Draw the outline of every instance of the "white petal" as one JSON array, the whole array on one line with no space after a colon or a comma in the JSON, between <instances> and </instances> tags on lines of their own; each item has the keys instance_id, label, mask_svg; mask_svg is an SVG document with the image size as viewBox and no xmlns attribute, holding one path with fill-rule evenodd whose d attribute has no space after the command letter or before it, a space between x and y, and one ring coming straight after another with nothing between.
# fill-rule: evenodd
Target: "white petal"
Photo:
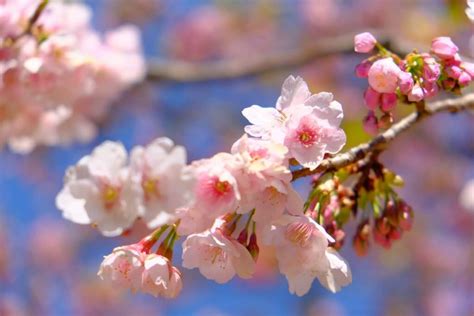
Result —
<instances>
[{"instance_id":1,"label":"white petal","mask_svg":"<svg viewBox=\"0 0 474 316\"><path fill-rule=\"evenodd\" d=\"M281 111L282 111L292 106L305 103L304 102L311 94L305 81L301 77L297 77L289 76L285 81L282 86L281 95L277 101L276 108Z\"/></svg>"}]
</instances>

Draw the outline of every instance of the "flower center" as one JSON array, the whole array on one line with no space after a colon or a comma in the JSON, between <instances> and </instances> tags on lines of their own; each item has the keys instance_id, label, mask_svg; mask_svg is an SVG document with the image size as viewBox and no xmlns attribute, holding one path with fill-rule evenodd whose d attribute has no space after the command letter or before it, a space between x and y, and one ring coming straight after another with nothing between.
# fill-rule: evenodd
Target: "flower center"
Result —
<instances>
[{"instance_id":1,"label":"flower center","mask_svg":"<svg viewBox=\"0 0 474 316\"><path fill-rule=\"evenodd\" d=\"M286 238L293 243L297 244L302 247L303 247L307 244L311 237L313 232L314 228L311 224L307 223L297 222L295 222L288 225L285 235Z\"/></svg>"},{"instance_id":2,"label":"flower center","mask_svg":"<svg viewBox=\"0 0 474 316\"><path fill-rule=\"evenodd\" d=\"M158 187L158 180L148 179L150 178L144 178L142 181L141 185L145 195L145 200L150 200L153 196L155 197L159 197L160 193Z\"/></svg>"},{"instance_id":3,"label":"flower center","mask_svg":"<svg viewBox=\"0 0 474 316\"><path fill-rule=\"evenodd\" d=\"M231 187L228 181L221 181L217 180L215 183L214 188L217 193L221 195L222 195L230 191Z\"/></svg>"},{"instance_id":4,"label":"flower center","mask_svg":"<svg viewBox=\"0 0 474 316\"><path fill-rule=\"evenodd\" d=\"M307 147L312 145L317 141L318 137L317 132L314 130L307 128L303 127L302 129L298 131L298 139L300 143Z\"/></svg>"},{"instance_id":5,"label":"flower center","mask_svg":"<svg viewBox=\"0 0 474 316\"><path fill-rule=\"evenodd\" d=\"M103 189L102 194L102 199L105 206L105 208L109 209L112 208L117 201L120 195L120 191L119 189L109 185L108 185Z\"/></svg>"}]
</instances>

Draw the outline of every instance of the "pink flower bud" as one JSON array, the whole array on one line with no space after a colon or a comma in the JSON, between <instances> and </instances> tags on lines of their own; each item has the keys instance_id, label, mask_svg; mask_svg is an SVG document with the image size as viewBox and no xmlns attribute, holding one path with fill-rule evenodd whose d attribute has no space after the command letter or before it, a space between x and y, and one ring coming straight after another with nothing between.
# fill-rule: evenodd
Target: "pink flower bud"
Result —
<instances>
[{"instance_id":1,"label":"pink flower bud","mask_svg":"<svg viewBox=\"0 0 474 316\"><path fill-rule=\"evenodd\" d=\"M376 91L370 87L368 87L364 94L364 97L365 103L368 109L373 110L377 109L381 102L381 94Z\"/></svg>"},{"instance_id":2,"label":"pink flower bud","mask_svg":"<svg viewBox=\"0 0 474 316\"><path fill-rule=\"evenodd\" d=\"M458 79L461 74L463 71L460 67L456 66L448 66L450 67L446 67L445 70L446 74L451 78Z\"/></svg>"},{"instance_id":3,"label":"pink flower bud","mask_svg":"<svg viewBox=\"0 0 474 316\"><path fill-rule=\"evenodd\" d=\"M450 37L438 37L434 39L433 39L431 47L432 52L439 57L443 59L449 59L454 58L454 57L458 51L458 47L453 43Z\"/></svg>"},{"instance_id":4,"label":"pink flower bud","mask_svg":"<svg viewBox=\"0 0 474 316\"><path fill-rule=\"evenodd\" d=\"M375 90L380 93L394 93L398 85L398 78L401 70L394 62L392 58L385 58L376 61L372 66L369 71L368 76L368 81L371 87Z\"/></svg>"},{"instance_id":5,"label":"pink flower bud","mask_svg":"<svg viewBox=\"0 0 474 316\"><path fill-rule=\"evenodd\" d=\"M425 98L433 97L434 96L439 92L439 88L437 82L426 82L423 89L425 96Z\"/></svg>"},{"instance_id":6,"label":"pink flower bud","mask_svg":"<svg viewBox=\"0 0 474 316\"><path fill-rule=\"evenodd\" d=\"M399 85L400 91L404 94L408 94L409 92L413 87L414 83L413 78L411 73L402 71L402 72L399 73Z\"/></svg>"},{"instance_id":7,"label":"pink flower bud","mask_svg":"<svg viewBox=\"0 0 474 316\"><path fill-rule=\"evenodd\" d=\"M372 111L369 111L369 114L364 118L363 125L365 132L372 135L377 134L378 130L378 123L377 119Z\"/></svg>"},{"instance_id":8,"label":"pink flower bud","mask_svg":"<svg viewBox=\"0 0 474 316\"><path fill-rule=\"evenodd\" d=\"M355 67L355 73L358 78L367 78L369 70L372 65L369 61L366 60L362 62Z\"/></svg>"},{"instance_id":9,"label":"pink flower bud","mask_svg":"<svg viewBox=\"0 0 474 316\"><path fill-rule=\"evenodd\" d=\"M383 94L382 95L382 103L381 107L382 111L387 112L391 111L396 105L397 103L397 95L394 93L385 93Z\"/></svg>"},{"instance_id":10,"label":"pink flower bud","mask_svg":"<svg viewBox=\"0 0 474 316\"><path fill-rule=\"evenodd\" d=\"M409 93L408 96L408 100L412 102L417 102L421 101L424 97L424 93L422 88L421 88L419 84L415 84L413 88Z\"/></svg>"},{"instance_id":11,"label":"pink flower bud","mask_svg":"<svg viewBox=\"0 0 474 316\"><path fill-rule=\"evenodd\" d=\"M463 62L461 66L471 77L471 78L474 77L474 63L464 62Z\"/></svg>"},{"instance_id":12,"label":"pink flower bud","mask_svg":"<svg viewBox=\"0 0 474 316\"><path fill-rule=\"evenodd\" d=\"M354 41L355 52L362 53L367 53L373 50L377 41L376 40L374 36L370 33L369 32L365 32L359 34L355 36Z\"/></svg>"},{"instance_id":13,"label":"pink flower bud","mask_svg":"<svg viewBox=\"0 0 474 316\"><path fill-rule=\"evenodd\" d=\"M429 82L435 81L438 79L441 73L441 68L434 58L430 57L425 57L424 60L423 77L425 81L431 81Z\"/></svg>"},{"instance_id":14,"label":"pink flower bud","mask_svg":"<svg viewBox=\"0 0 474 316\"><path fill-rule=\"evenodd\" d=\"M470 75L465 71L463 71L459 77L458 80L459 85L462 86L466 86L470 83L472 79Z\"/></svg>"}]
</instances>

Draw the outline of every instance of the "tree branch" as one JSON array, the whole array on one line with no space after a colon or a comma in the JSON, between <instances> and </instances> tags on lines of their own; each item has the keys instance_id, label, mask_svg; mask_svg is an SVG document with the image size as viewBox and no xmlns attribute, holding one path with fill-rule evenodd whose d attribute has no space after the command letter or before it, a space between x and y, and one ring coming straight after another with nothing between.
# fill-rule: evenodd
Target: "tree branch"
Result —
<instances>
[{"instance_id":1,"label":"tree branch","mask_svg":"<svg viewBox=\"0 0 474 316\"><path fill-rule=\"evenodd\" d=\"M354 54L354 34L343 35L322 39L315 40L313 44L298 51L282 52L239 60L223 61L203 63L195 63L154 59L148 62L147 80L165 80L181 82L191 82L229 79L266 73L271 71L293 67L306 64L318 58L330 56L336 54ZM379 42L392 51L399 54L405 54L411 51L410 46L405 43L391 39L385 35L375 33Z\"/></svg>"},{"instance_id":2,"label":"tree branch","mask_svg":"<svg viewBox=\"0 0 474 316\"><path fill-rule=\"evenodd\" d=\"M355 147L346 152L324 160L321 163L316 169L312 170L305 168L293 171L293 181L299 178L331 170L336 170L354 163L365 158L367 154L376 151L381 151L385 150L390 142L395 139L398 135L407 130L425 118L440 112L449 112L454 113L470 109L474 109L474 93L471 93L458 98L441 100L428 105L424 111L412 113L393 125L386 131L378 135L370 141Z\"/></svg>"}]
</instances>

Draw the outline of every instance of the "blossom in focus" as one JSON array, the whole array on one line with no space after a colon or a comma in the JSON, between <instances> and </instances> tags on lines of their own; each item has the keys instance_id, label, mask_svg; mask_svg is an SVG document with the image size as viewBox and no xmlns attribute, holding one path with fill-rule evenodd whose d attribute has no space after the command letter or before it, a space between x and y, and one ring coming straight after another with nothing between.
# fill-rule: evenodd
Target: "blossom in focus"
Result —
<instances>
[{"instance_id":1,"label":"blossom in focus","mask_svg":"<svg viewBox=\"0 0 474 316\"><path fill-rule=\"evenodd\" d=\"M131 151L130 166L130 172L135 181L139 183L142 189L142 203L143 209L140 213L150 229L166 224L170 224L176 220L176 211L181 208L188 206L192 200L191 188L193 184L193 179L191 175L185 171L186 161L186 152L184 147L174 145L173 141L168 138L163 137L155 140L146 147L137 146Z\"/></svg>"},{"instance_id":2,"label":"blossom in focus","mask_svg":"<svg viewBox=\"0 0 474 316\"><path fill-rule=\"evenodd\" d=\"M325 153L335 154L344 146L346 139L344 131L339 128L343 115L341 104L334 100L331 93L323 92L312 96L306 84L301 77L290 76L285 81L282 87L282 91L275 108L264 108L256 105L246 108L242 112L252 125L246 126L245 131L251 136L263 139L270 139L275 142L285 145L288 149L288 157L296 159L299 163L308 168L315 169L323 159Z\"/></svg>"},{"instance_id":3,"label":"blossom in focus","mask_svg":"<svg viewBox=\"0 0 474 316\"><path fill-rule=\"evenodd\" d=\"M232 279L236 274L242 278L250 278L253 274L255 270L255 263L251 255L247 249L233 238L225 235L219 228L214 228L199 234L193 234L187 237L183 244L183 252L182 256L183 262L183 267L190 269L198 268L201 274L207 278L215 281L218 283L225 283Z\"/></svg>"},{"instance_id":4,"label":"blossom in focus","mask_svg":"<svg viewBox=\"0 0 474 316\"><path fill-rule=\"evenodd\" d=\"M142 79L145 71L144 59L141 52L138 28L131 26L124 26L100 36L90 27L91 12L84 4L53 2L49 3L34 25L30 34L21 35L24 30L25 23L31 16L38 5L38 1L29 0L21 1L6 0L0 3L0 73L0 146L7 143L14 152L27 153L39 145L51 146L90 141L97 134L97 123L108 114L111 104L126 88Z\"/></svg>"},{"instance_id":5,"label":"blossom in focus","mask_svg":"<svg viewBox=\"0 0 474 316\"><path fill-rule=\"evenodd\" d=\"M351 282L351 276L350 269L342 258L338 255L336 251L328 248L328 241L335 241L324 229L312 219L306 216L285 216L275 223L272 243L276 249L276 255L280 272L284 274L288 280L290 292L302 296L308 292L314 279L318 278L322 285L334 292Z\"/></svg>"},{"instance_id":6,"label":"blossom in focus","mask_svg":"<svg viewBox=\"0 0 474 316\"><path fill-rule=\"evenodd\" d=\"M377 41L376 40L374 36L370 33L369 32L365 32L359 34L354 37L354 48L355 52L362 53L367 53L373 50Z\"/></svg>"},{"instance_id":7,"label":"blossom in focus","mask_svg":"<svg viewBox=\"0 0 474 316\"><path fill-rule=\"evenodd\" d=\"M142 282L141 291L151 294L156 297L175 298L181 292L182 286L182 281L181 274L177 268L171 265L171 264L167 258L156 254L148 254L144 261L144 270L142 276Z\"/></svg>"},{"instance_id":8,"label":"blossom in focus","mask_svg":"<svg viewBox=\"0 0 474 316\"><path fill-rule=\"evenodd\" d=\"M141 194L139 185L133 181L126 165L127 161L127 154L122 144L115 142L107 141L94 149L91 155L83 157L76 165L68 169L63 188L56 198L56 205L62 211L65 218L79 224L94 224L105 236L117 236L132 225L138 216L141 208L140 200Z\"/></svg>"}]
</instances>

